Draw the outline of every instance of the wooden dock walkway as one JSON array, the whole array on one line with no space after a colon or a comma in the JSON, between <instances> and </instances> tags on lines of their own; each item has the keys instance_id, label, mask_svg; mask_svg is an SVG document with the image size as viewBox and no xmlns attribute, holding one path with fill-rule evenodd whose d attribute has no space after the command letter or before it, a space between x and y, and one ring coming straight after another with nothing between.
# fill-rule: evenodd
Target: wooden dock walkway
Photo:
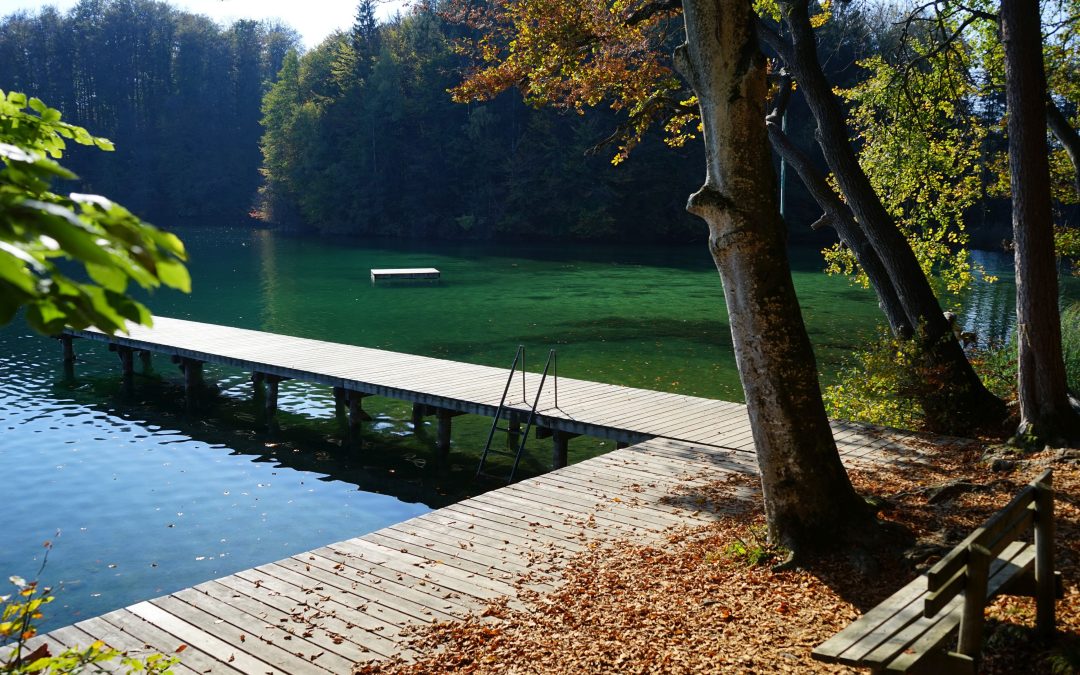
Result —
<instances>
[{"instance_id":1,"label":"wooden dock walkway","mask_svg":"<svg viewBox=\"0 0 1080 675\"><path fill-rule=\"evenodd\" d=\"M132 368L132 351L157 352L171 357L187 367L188 374L200 372L202 362L238 367L258 374L276 391L277 380L288 378L332 386L346 397L380 396L411 402L418 414L436 415L439 425L440 450L448 451L451 417L464 413L493 417L497 412L509 370L416 355L157 316L153 328L132 326L130 335L109 336L92 330L66 331L71 336L109 343L120 350L125 369ZM565 466L566 444L575 435L591 436L629 444L660 437L718 446L722 441L739 443L742 449L753 449L748 433L739 439L731 435L732 428L747 429L745 407L735 403L560 377L548 380L538 402L536 426L553 434L553 467ZM531 408L541 376L527 372L524 389L517 378L510 388L510 408L525 417ZM267 402L277 400L273 392ZM70 359L70 345L64 350Z\"/></svg>"},{"instance_id":2,"label":"wooden dock walkway","mask_svg":"<svg viewBox=\"0 0 1080 675\"><path fill-rule=\"evenodd\" d=\"M507 596L513 600L521 588L555 589L569 558L594 542L629 541L658 544L673 527L700 525L724 516L703 506L697 488L733 474L756 476L755 458L748 453L666 439L654 439L454 504L367 535L319 548L89 619L36 638L30 644L48 643L54 651L100 640L135 657L155 650L172 655L183 644L177 673L345 675L354 663L398 655L409 658L406 629L483 610L491 600ZM918 460L918 448L901 433L853 427L842 430L838 444L847 463L863 467ZM756 489L736 481L731 488L733 497L747 497Z\"/></svg>"}]
</instances>

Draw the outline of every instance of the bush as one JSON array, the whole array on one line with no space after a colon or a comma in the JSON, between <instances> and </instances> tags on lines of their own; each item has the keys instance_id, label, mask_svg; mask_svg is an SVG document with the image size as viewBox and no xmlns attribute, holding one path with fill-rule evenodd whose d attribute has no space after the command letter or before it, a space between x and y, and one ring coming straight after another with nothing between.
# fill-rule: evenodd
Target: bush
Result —
<instances>
[{"instance_id":1,"label":"bush","mask_svg":"<svg viewBox=\"0 0 1080 675\"><path fill-rule=\"evenodd\" d=\"M1068 389L1075 394L1080 394L1080 303L1074 303L1063 311L1061 324L1062 334L1063 353L1066 371Z\"/></svg>"},{"instance_id":2,"label":"bush","mask_svg":"<svg viewBox=\"0 0 1080 675\"><path fill-rule=\"evenodd\" d=\"M830 417L891 427L916 430L927 428L927 418L920 401L933 400L940 392L940 377L925 364L920 347L916 342L895 338L884 328L877 339L865 350L853 353L851 363L838 372L838 382L824 389L823 398ZM1016 398L1017 359L1015 339L1006 345L992 345L986 348L967 347L968 357L983 383L991 392L1007 401ZM1080 368L1080 313L1078 313L1077 360ZM934 429L948 434L949 429Z\"/></svg>"}]
</instances>

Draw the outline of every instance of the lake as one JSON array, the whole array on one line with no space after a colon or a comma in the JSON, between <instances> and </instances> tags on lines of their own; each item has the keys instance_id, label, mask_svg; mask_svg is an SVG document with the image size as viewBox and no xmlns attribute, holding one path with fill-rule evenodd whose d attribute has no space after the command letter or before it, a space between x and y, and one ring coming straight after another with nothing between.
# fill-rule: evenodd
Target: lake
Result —
<instances>
[{"instance_id":1,"label":"lake","mask_svg":"<svg viewBox=\"0 0 1080 675\"><path fill-rule=\"evenodd\" d=\"M483 490L470 481L491 420L467 416L456 419L449 466L435 468L431 428L412 429L408 404L375 398L364 400L375 421L366 425L361 448L343 447L329 389L290 381L281 385L281 430L273 434L257 429L247 372L208 366L207 378L221 389L202 413L183 412L181 378L175 366L158 356L152 377L137 376L134 393L120 387L118 360L102 346L75 341L79 359L73 380L63 375L58 344L17 324L0 330L0 474L4 476L5 541L0 550L0 573L35 577L47 539L55 544L40 579L56 590L43 627L50 628L392 524ZM193 294L157 293L147 300L157 314L505 367L520 343L527 347L530 369L536 369L549 348L558 349L559 375L729 400L741 400L719 280L705 247L641 247L569 244L364 243L299 238L248 230L181 230L190 249ZM823 376L828 381L850 351L874 338L881 319L871 292L819 273L820 256L810 250L794 256L796 285ZM976 288L961 315L967 325L1002 338L1012 310L1012 281ZM371 267L436 267L442 271L442 282L371 286ZM570 444L570 460L577 461L612 448L612 443L579 437ZM551 454L545 442L533 442L524 473L542 471ZM983 256L984 263L998 271L1009 266L1005 257Z\"/></svg>"}]
</instances>

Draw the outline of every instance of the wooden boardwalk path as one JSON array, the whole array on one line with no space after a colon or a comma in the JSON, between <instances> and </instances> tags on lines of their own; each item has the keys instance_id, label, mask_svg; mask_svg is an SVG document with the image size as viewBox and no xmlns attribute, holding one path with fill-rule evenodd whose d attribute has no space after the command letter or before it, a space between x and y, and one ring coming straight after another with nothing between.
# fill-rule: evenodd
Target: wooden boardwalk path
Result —
<instances>
[{"instance_id":1,"label":"wooden boardwalk path","mask_svg":"<svg viewBox=\"0 0 1080 675\"><path fill-rule=\"evenodd\" d=\"M171 654L185 644L176 673L349 674L352 663L410 654L403 632L406 628L481 611L492 599L515 596L522 587L540 590L555 588L568 559L591 543L622 539L657 544L672 527L702 524L724 516L702 506L698 487L734 474L757 475L754 457L748 453L666 439L655 439L484 494L360 537L319 548L76 623L35 639L32 643L47 642L55 650L99 640L135 656L153 651ZM840 451L849 465L863 467L918 461L920 439L897 432L851 427L838 432ZM737 499L756 489L734 482L730 490Z\"/></svg>"}]
</instances>

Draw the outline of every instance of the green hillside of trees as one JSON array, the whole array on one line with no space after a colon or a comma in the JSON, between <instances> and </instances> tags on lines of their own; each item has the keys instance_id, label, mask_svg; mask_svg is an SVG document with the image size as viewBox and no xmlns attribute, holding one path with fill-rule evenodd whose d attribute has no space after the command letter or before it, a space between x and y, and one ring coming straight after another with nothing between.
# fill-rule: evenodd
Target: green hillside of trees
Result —
<instances>
[{"instance_id":1,"label":"green hillside of trees","mask_svg":"<svg viewBox=\"0 0 1080 675\"><path fill-rule=\"evenodd\" d=\"M260 101L278 71L287 52L298 45L298 35L287 27L243 20L224 28L207 18L177 10L163 3L146 0L85 0L65 14L48 7L35 14L14 14L0 21L0 88L38 97L61 111L66 121L89 128L115 142L115 153L97 153L74 147L65 163L82 178L78 190L113 195L142 217L169 227L180 224L233 224L248 217L259 183Z\"/></svg>"}]
</instances>

